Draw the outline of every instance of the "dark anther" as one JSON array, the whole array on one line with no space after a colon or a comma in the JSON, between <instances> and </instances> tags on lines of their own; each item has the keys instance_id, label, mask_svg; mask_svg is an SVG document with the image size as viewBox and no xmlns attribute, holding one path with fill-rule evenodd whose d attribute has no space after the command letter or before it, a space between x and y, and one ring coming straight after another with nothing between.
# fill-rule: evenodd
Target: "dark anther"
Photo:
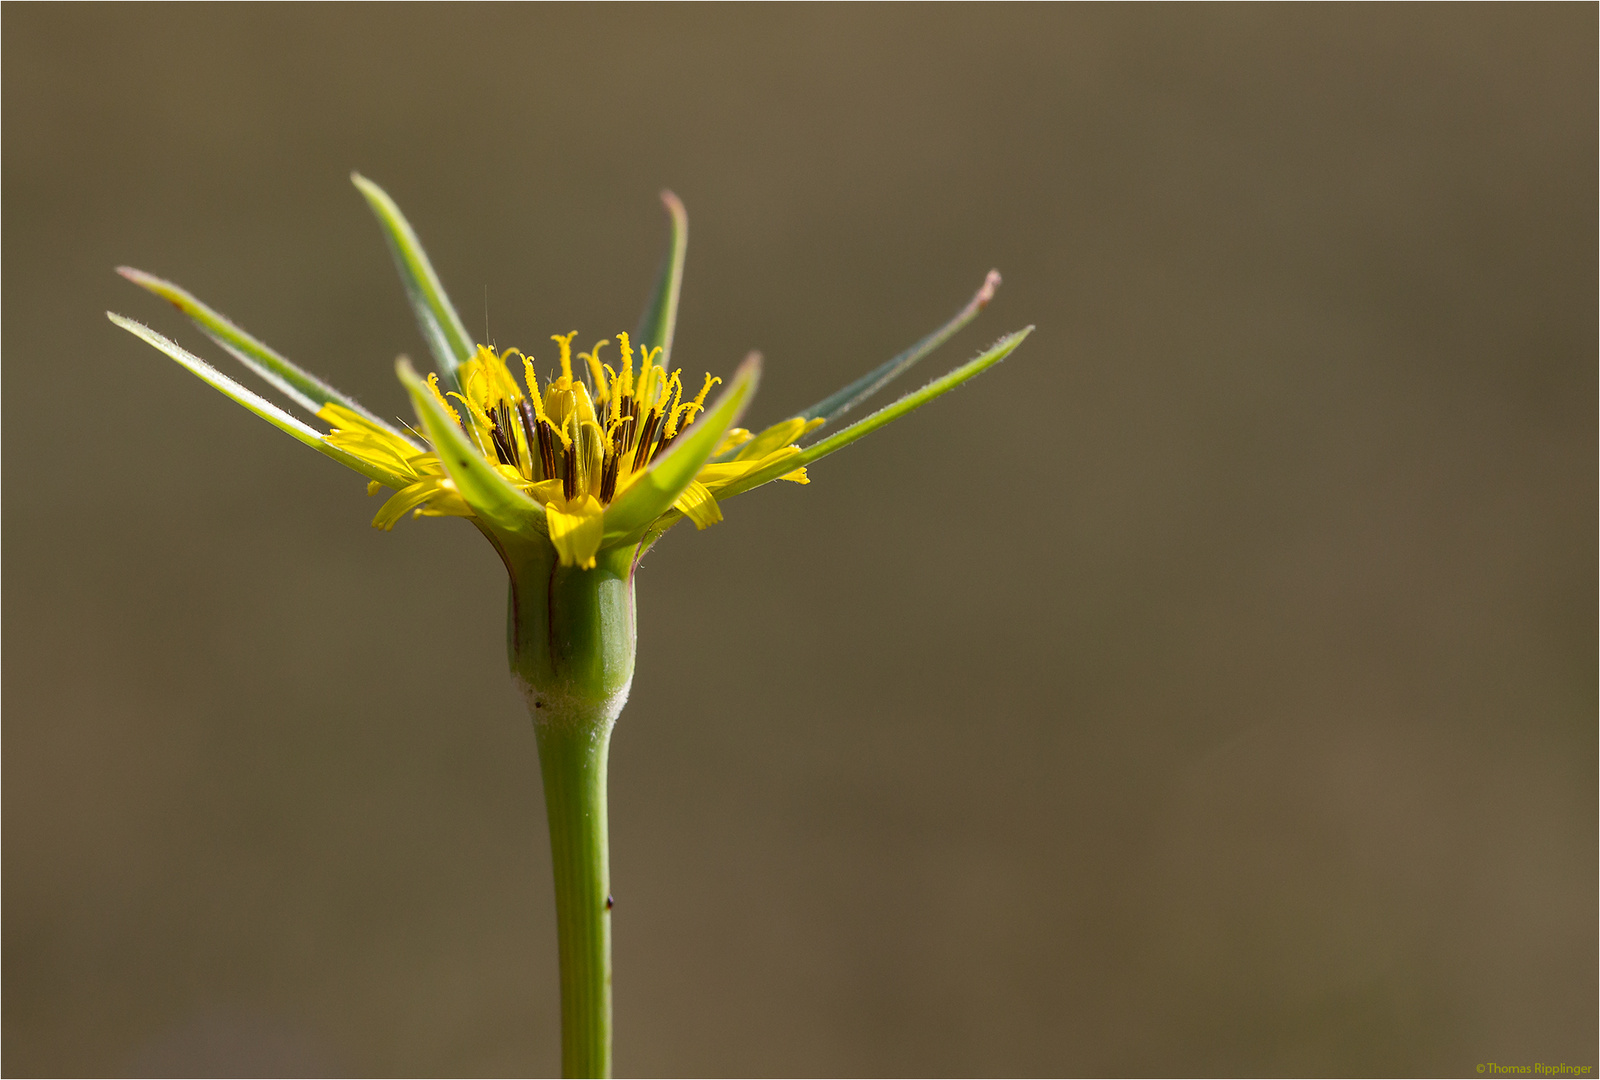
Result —
<instances>
[{"instance_id":1,"label":"dark anther","mask_svg":"<svg viewBox=\"0 0 1600 1080\"><path fill-rule=\"evenodd\" d=\"M511 430L510 409L503 402L496 405L490 416L491 422L491 438L501 463L520 468L517 450Z\"/></svg>"},{"instance_id":2,"label":"dark anther","mask_svg":"<svg viewBox=\"0 0 1600 1080\"><path fill-rule=\"evenodd\" d=\"M518 413L529 449L530 455L537 454L537 463L541 471L538 479L545 480L554 478L556 474L552 444L553 434L543 421L538 420L532 405L527 399L517 402Z\"/></svg>"},{"instance_id":3,"label":"dark anther","mask_svg":"<svg viewBox=\"0 0 1600 1080\"><path fill-rule=\"evenodd\" d=\"M554 432L546 422L536 421L537 440L542 470L542 479L547 480L556 478L557 474L554 450Z\"/></svg>"},{"instance_id":4,"label":"dark anther","mask_svg":"<svg viewBox=\"0 0 1600 1080\"><path fill-rule=\"evenodd\" d=\"M605 902L605 909L608 911L612 910L614 906L614 900L612 896L608 895Z\"/></svg>"},{"instance_id":5,"label":"dark anther","mask_svg":"<svg viewBox=\"0 0 1600 1080\"><path fill-rule=\"evenodd\" d=\"M599 499L604 504L608 504L614 495L620 464L620 454L614 453L607 456L602 477L601 489Z\"/></svg>"},{"instance_id":6,"label":"dark anther","mask_svg":"<svg viewBox=\"0 0 1600 1080\"><path fill-rule=\"evenodd\" d=\"M531 456L538 457L538 438L536 432L537 419L531 404L528 400L524 399L516 403L516 412Z\"/></svg>"},{"instance_id":7,"label":"dark anther","mask_svg":"<svg viewBox=\"0 0 1600 1080\"><path fill-rule=\"evenodd\" d=\"M662 439L653 456L658 455L668 450L678 437L682 436L693 423L695 411L691 409L680 427L670 436Z\"/></svg>"},{"instance_id":8,"label":"dark anther","mask_svg":"<svg viewBox=\"0 0 1600 1080\"><path fill-rule=\"evenodd\" d=\"M644 427L634 456L633 471L639 470L650 460L652 447L660 422L661 416L659 412L652 410L645 422Z\"/></svg>"},{"instance_id":9,"label":"dark anther","mask_svg":"<svg viewBox=\"0 0 1600 1080\"><path fill-rule=\"evenodd\" d=\"M568 501L576 497L576 441L563 447L563 455L564 472L563 479L563 490L564 496Z\"/></svg>"}]
</instances>

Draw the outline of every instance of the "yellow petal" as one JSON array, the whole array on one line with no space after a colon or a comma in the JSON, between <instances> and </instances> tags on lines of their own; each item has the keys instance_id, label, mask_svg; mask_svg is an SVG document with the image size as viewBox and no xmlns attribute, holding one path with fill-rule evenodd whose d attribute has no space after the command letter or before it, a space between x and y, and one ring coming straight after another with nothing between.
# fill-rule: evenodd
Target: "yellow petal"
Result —
<instances>
[{"instance_id":1,"label":"yellow petal","mask_svg":"<svg viewBox=\"0 0 1600 1080\"><path fill-rule=\"evenodd\" d=\"M470 517L475 516L472 509L453 487L453 483L446 481L441 484L440 492L414 511L414 516L430 516L434 517L447 516Z\"/></svg>"},{"instance_id":2,"label":"yellow petal","mask_svg":"<svg viewBox=\"0 0 1600 1080\"><path fill-rule=\"evenodd\" d=\"M672 505L677 510L693 521L697 529L703 529L722 520L723 516L717 503L710 490L702 483L696 480L690 482Z\"/></svg>"},{"instance_id":3,"label":"yellow petal","mask_svg":"<svg viewBox=\"0 0 1600 1080\"><path fill-rule=\"evenodd\" d=\"M424 453L414 444L338 403L329 402L319 409L316 415L331 425L332 429L324 438L327 443L373 465L407 478L418 479L417 471L409 462Z\"/></svg>"},{"instance_id":4,"label":"yellow petal","mask_svg":"<svg viewBox=\"0 0 1600 1080\"><path fill-rule=\"evenodd\" d=\"M554 500L545 505L550 539L557 551L562 564L587 569L596 566L596 556L603 534L603 507L597 499L587 494L562 505Z\"/></svg>"},{"instance_id":5,"label":"yellow petal","mask_svg":"<svg viewBox=\"0 0 1600 1080\"><path fill-rule=\"evenodd\" d=\"M409 511L427 502L441 492L441 485L449 483L432 477L409 485L392 495L382 506L372 521L373 527L389 531Z\"/></svg>"},{"instance_id":6,"label":"yellow petal","mask_svg":"<svg viewBox=\"0 0 1600 1080\"><path fill-rule=\"evenodd\" d=\"M363 461L412 480L417 478L417 472L410 463L410 458L417 456L415 448L406 446L404 457L397 446L388 440L379 438L367 432L336 429L324 437L327 443Z\"/></svg>"},{"instance_id":7,"label":"yellow petal","mask_svg":"<svg viewBox=\"0 0 1600 1080\"><path fill-rule=\"evenodd\" d=\"M558 478L534 483L527 487L528 494L542 505L555 501L564 503L563 494L564 482Z\"/></svg>"},{"instance_id":8,"label":"yellow petal","mask_svg":"<svg viewBox=\"0 0 1600 1080\"><path fill-rule=\"evenodd\" d=\"M737 480L789 457L798 455L799 449L793 446L785 446L756 459L737 459L733 461L706 465L698 473L696 479L714 493ZM797 478L796 482L804 483L803 470L795 470L802 474L802 478Z\"/></svg>"},{"instance_id":9,"label":"yellow petal","mask_svg":"<svg viewBox=\"0 0 1600 1080\"><path fill-rule=\"evenodd\" d=\"M794 417L769 427L751 440L740 449L736 460L747 460L765 457L777 448L793 443L803 435L821 424L821 419L816 419L809 421L801 417Z\"/></svg>"},{"instance_id":10,"label":"yellow petal","mask_svg":"<svg viewBox=\"0 0 1600 1080\"><path fill-rule=\"evenodd\" d=\"M739 428L730 428L726 433L715 450L713 456L720 456L745 443L751 439L751 434L747 429Z\"/></svg>"}]
</instances>

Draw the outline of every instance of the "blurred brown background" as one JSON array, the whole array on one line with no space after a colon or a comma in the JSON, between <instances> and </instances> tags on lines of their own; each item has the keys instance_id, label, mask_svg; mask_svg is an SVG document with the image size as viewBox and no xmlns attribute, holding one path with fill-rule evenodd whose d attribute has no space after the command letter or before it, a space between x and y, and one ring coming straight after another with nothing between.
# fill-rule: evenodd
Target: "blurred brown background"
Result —
<instances>
[{"instance_id":1,"label":"blurred brown background","mask_svg":"<svg viewBox=\"0 0 1600 1080\"><path fill-rule=\"evenodd\" d=\"M813 470L815 483L741 497L715 529L675 531L641 570L639 674L612 753L619 1071L634 1074L1470 1074L1479 1062L1596 1064L1596 11L1594 7L8 7L4 10L4 1067L8 1073L544 1073L557 1067L555 936L534 741L504 670L502 568L464 522L428 520L378 534L360 480L267 427L103 319L112 307L231 364L169 309L110 273L123 262L178 280L296 359L385 412L405 412L391 361L423 349L374 221L346 177L358 167L406 208L473 331L547 355L549 333L631 328L664 248L663 185L685 198L693 226L676 361L724 373L750 347L769 359L755 421L806 405L937 325L997 266L1007 281L986 316L927 366L931 376L1027 322L1038 332L1001 368Z\"/></svg>"}]
</instances>

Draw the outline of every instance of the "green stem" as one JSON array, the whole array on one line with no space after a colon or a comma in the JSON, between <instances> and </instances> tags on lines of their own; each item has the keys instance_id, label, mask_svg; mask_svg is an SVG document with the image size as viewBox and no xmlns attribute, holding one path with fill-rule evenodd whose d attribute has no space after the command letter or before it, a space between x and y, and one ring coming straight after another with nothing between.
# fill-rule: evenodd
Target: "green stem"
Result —
<instances>
[{"instance_id":1,"label":"green stem","mask_svg":"<svg viewBox=\"0 0 1600 1080\"><path fill-rule=\"evenodd\" d=\"M587 570L560 566L547 543L500 549L511 577L507 644L512 674L526 695L537 738L547 809L555 887L560 982L563 1074L568 1077L609 1077L612 1057L612 976L606 780L610 735L631 686L635 649L635 622L631 548L601 552L597 566Z\"/></svg>"},{"instance_id":2,"label":"green stem","mask_svg":"<svg viewBox=\"0 0 1600 1080\"><path fill-rule=\"evenodd\" d=\"M609 1077L611 1073L612 1029L612 960L606 792L609 735L539 725L537 731L550 834L556 900L562 1029L562 1070L565 1077Z\"/></svg>"}]
</instances>

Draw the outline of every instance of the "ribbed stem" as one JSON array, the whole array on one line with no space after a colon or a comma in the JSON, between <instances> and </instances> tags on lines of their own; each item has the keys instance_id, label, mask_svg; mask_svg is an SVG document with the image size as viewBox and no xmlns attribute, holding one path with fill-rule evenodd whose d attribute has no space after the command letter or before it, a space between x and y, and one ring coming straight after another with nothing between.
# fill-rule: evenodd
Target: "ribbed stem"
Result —
<instances>
[{"instance_id":1,"label":"ribbed stem","mask_svg":"<svg viewBox=\"0 0 1600 1080\"><path fill-rule=\"evenodd\" d=\"M549 826L554 877L559 952L563 1075L567 1077L610 1077L611 1071L612 1025L612 972L606 782L610 724L601 732L539 724L537 734Z\"/></svg>"}]
</instances>

